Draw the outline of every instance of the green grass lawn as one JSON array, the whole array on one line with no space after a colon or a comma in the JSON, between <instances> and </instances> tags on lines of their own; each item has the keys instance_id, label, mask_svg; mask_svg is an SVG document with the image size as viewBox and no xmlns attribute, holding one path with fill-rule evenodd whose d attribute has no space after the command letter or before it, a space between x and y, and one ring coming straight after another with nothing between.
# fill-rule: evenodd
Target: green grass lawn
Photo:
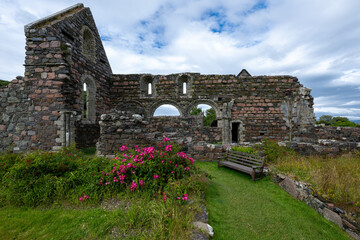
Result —
<instances>
[{"instance_id":1,"label":"green grass lawn","mask_svg":"<svg viewBox=\"0 0 360 240\"><path fill-rule=\"evenodd\" d=\"M49 209L33 208L4 207L0 209L0 240L17 239L55 239L63 240L66 239L173 239L189 239L191 231L191 221L194 216L195 206L183 205L164 204L160 199L155 200L150 197L137 198L120 200L120 204L115 208L105 208L103 206L94 206L88 205L81 208L53 208Z\"/></svg>"},{"instance_id":2,"label":"green grass lawn","mask_svg":"<svg viewBox=\"0 0 360 240\"><path fill-rule=\"evenodd\" d=\"M270 180L266 178L252 183L250 176L224 167L218 169L217 163L201 162L197 162L197 166L206 171L211 177L209 188L206 193L207 206L209 214L209 223L214 229L215 234L213 239L295 239L314 239L318 240L322 239L326 240L333 239L349 239L346 232L340 229L334 224L328 221L315 211L302 202L293 198Z\"/></svg>"}]
</instances>

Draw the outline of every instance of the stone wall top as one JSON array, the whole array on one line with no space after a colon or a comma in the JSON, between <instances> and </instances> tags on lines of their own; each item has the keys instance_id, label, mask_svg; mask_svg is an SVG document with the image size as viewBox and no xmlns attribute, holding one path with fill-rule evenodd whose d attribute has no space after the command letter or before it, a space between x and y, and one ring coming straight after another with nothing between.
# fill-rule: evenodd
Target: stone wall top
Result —
<instances>
[{"instance_id":1,"label":"stone wall top","mask_svg":"<svg viewBox=\"0 0 360 240\"><path fill-rule=\"evenodd\" d=\"M84 8L84 5L81 3L77 3L79 4L76 4L67 8L55 13L48 16L35 21L24 26L24 28L25 34L31 28L35 28L45 24L49 23L53 21L66 16L76 11Z\"/></svg>"}]
</instances>

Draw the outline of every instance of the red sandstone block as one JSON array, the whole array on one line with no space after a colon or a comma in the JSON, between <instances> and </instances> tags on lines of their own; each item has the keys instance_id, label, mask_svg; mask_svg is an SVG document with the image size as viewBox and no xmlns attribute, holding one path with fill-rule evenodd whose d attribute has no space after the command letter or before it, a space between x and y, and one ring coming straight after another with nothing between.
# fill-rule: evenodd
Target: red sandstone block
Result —
<instances>
[{"instance_id":1,"label":"red sandstone block","mask_svg":"<svg viewBox=\"0 0 360 240\"><path fill-rule=\"evenodd\" d=\"M41 111L41 106L35 106L35 110L37 111Z\"/></svg>"},{"instance_id":2,"label":"red sandstone block","mask_svg":"<svg viewBox=\"0 0 360 240\"><path fill-rule=\"evenodd\" d=\"M49 42L44 42L39 45L41 48L48 48L50 46Z\"/></svg>"},{"instance_id":3,"label":"red sandstone block","mask_svg":"<svg viewBox=\"0 0 360 240\"><path fill-rule=\"evenodd\" d=\"M4 131L6 129L6 125L0 125L0 131Z\"/></svg>"},{"instance_id":4,"label":"red sandstone block","mask_svg":"<svg viewBox=\"0 0 360 240\"><path fill-rule=\"evenodd\" d=\"M13 138L14 141L19 141L20 139L18 136L14 135Z\"/></svg>"},{"instance_id":5,"label":"red sandstone block","mask_svg":"<svg viewBox=\"0 0 360 240\"><path fill-rule=\"evenodd\" d=\"M43 68L35 68L35 72L43 72L44 71Z\"/></svg>"},{"instance_id":6,"label":"red sandstone block","mask_svg":"<svg viewBox=\"0 0 360 240\"><path fill-rule=\"evenodd\" d=\"M60 47L60 41L51 41L50 43L50 47L55 48Z\"/></svg>"},{"instance_id":7,"label":"red sandstone block","mask_svg":"<svg viewBox=\"0 0 360 240\"><path fill-rule=\"evenodd\" d=\"M58 74L58 78L61 79L69 78L68 77L68 75L66 74Z\"/></svg>"},{"instance_id":8,"label":"red sandstone block","mask_svg":"<svg viewBox=\"0 0 360 240\"><path fill-rule=\"evenodd\" d=\"M55 54L54 57L55 58L60 59L58 58L62 58L62 55L60 54Z\"/></svg>"},{"instance_id":9,"label":"red sandstone block","mask_svg":"<svg viewBox=\"0 0 360 240\"><path fill-rule=\"evenodd\" d=\"M49 121L50 117L51 116L44 116L43 115L42 120L47 121Z\"/></svg>"}]
</instances>

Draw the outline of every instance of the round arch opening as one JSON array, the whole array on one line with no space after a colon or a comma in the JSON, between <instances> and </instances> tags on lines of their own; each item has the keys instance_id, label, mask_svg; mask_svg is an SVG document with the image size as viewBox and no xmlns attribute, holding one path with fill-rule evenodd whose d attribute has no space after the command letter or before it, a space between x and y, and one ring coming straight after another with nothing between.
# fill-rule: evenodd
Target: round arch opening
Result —
<instances>
[{"instance_id":1,"label":"round arch opening","mask_svg":"<svg viewBox=\"0 0 360 240\"><path fill-rule=\"evenodd\" d=\"M204 126L217 127L218 125L217 121L216 112L214 108L207 104L201 103L192 107L192 109L190 109L189 115L198 115L203 114L204 118Z\"/></svg>"},{"instance_id":2,"label":"round arch opening","mask_svg":"<svg viewBox=\"0 0 360 240\"><path fill-rule=\"evenodd\" d=\"M156 108L153 115L155 117L161 116L178 117L181 115L178 109L174 106L170 104L163 104Z\"/></svg>"}]
</instances>

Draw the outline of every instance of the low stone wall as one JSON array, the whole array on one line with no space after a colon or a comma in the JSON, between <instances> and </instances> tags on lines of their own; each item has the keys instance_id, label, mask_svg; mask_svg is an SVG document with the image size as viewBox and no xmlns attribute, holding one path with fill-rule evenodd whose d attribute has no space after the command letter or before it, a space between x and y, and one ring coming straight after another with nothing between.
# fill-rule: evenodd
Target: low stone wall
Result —
<instances>
[{"instance_id":1,"label":"low stone wall","mask_svg":"<svg viewBox=\"0 0 360 240\"><path fill-rule=\"evenodd\" d=\"M317 125L315 128L315 132L317 135L319 139L335 140L339 141L354 142L360 142L360 128L348 127L341 127L327 126Z\"/></svg>"},{"instance_id":2,"label":"low stone wall","mask_svg":"<svg viewBox=\"0 0 360 240\"><path fill-rule=\"evenodd\" d=\"M79 148L95 147L98 140L100 136L100 126L97 124L90 124L78 123L76 124L75 137L76 147Z\"/></svg>"},{"instance_id":3,"label":"low stone wall","mask_svg":"<svg viewBox=\"0 0 360 240\"><path fill-rule=\"evenodd\" d=\"M337 225L348 232L350 236L356 239L360 239L360 229L359 222L356 221L360 219L360 216L356 216L354 213L350 213L335 206L331 203L324 202L314 195L311 189L309 184L295 181L287 177L280 174L273 175L273 181L277 183L287 192L292 196L297 199L304 202L309 206L315 210L320 214L330 221L334 222Z\"/></svg>"},{"instance_id":4,"label":"low stone wall","mask_svg":"<svg viewBox=\"0 0 360 240\"><path fill-rule=\"evenodd\" d=\"M136 145L155 145L159 142L162 142L165 137L169 138L173 142L183 145L183 151L191 154L196 148L193 143L206 142L221 142L221 137L222 133L221 128L213 127L202 127L202 118L198 116L184 118L178 117L155 117L150 119L150 121L144 121L140 115L127 113L122 111L117 113L104 114L101 116L100 127L100 137L97 145L98 155L112 155L119 150L122 145L133 147ZM201 152L205 149L198 149L197 152Z\"/></svg>"}]
</instances>

